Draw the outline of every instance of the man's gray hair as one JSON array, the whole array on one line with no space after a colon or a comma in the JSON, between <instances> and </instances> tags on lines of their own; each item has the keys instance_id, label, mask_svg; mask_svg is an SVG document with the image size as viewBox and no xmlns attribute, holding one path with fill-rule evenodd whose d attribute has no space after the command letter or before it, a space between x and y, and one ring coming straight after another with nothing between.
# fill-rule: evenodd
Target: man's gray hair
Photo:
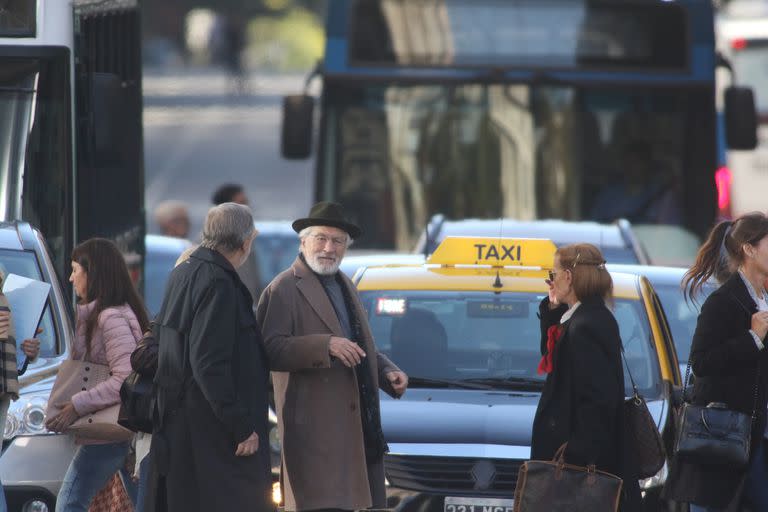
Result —
<instances>
[{"instance_id":1,"label":"man's gray hair","mask_svg":"<svg viewBox=\"0 0 768 512\"><path fill-rule=\"evenodd\" d=\"M244 205L229 202L212 207L208 212L203 229L201 246L210 249L226 253L231 253L241 248L252 235L255 230L253 217L250 208Z\"/></svg>"},{"instance_id":2,"label":"man's gray hair","mask_svg":"<svg viewBox=\"0 0 768 512\"><path fill-rule=\"evenodd\" d=\"M298 234L299 240L303 240L310 235L313 234L314 229L319 226L310 226L301 230ZM345 232L347 239L346 246L347 248L351 246L353 242L352 238L349 234ZM331 227L333 226L328 226Z\"/></svg>"}]
</instances>

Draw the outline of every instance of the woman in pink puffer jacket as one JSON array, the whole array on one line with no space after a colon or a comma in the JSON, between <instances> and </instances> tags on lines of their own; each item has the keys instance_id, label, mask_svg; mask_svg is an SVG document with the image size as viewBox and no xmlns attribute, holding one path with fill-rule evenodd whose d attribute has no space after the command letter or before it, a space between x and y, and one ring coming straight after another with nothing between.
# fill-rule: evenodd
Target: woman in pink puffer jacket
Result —
<instances>
[{"instance_id":1,"label":"woman in pink puffer jacket","mask_svg":"<svg viewBox=\"0 0 768 512\"><path fill-rule=\"evenodd\" d=\"M110 378L88 390L76 393L69 402L62 405L61 412L47 421L48 430L62 432L80 417L120 402L119 391L123 381L131 371L130 356L142 334L149 326L146 310L132 283L123 256L113 242L105 239L93 238L79 245L73 251L71 281L78 297L76 339L71 353L71 358L110 366ZM93 497L123 465L130 446L129 442L102 442L77 438L79 446L65 476L57 498L56 512L86 511ZM128 478L123 482L130 487L129 495L135 494L134 486Z\"/></svg>"}]
</instances>

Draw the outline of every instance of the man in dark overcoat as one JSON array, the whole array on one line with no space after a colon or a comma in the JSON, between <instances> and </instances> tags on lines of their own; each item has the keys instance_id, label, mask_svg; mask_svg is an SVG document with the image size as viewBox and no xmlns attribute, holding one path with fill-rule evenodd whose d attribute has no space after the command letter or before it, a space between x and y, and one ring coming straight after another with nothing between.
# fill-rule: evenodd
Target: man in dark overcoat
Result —
<instances>
[{"instance_id":1,"label":"man in dark overcoat","mask_svg":"<svg viewBox=\"0 0 768 512\"><path fill-rule=\"evenodd\" d=\"M387 449L381 428L378 391L379 387L395 398L401 396L407 387L407 376L386 357L377 351L367 320L367 315L352 283L338 268L351 240L361 234L360 229L345 218L341 204L322 202L312 208L309 217L294 221L293 227L300 237L300 254L291 267L277 276L264 291L259 302L257 313L271 365L282 450L282 483L286 511L322 510L354 510L385 506L386 498L382 457Z\"/></svg>"},{"instance_id":2,"label":"man in dark overcoat","mask_svg":"<svg viewBox=\"0 0 768 512\"><path fill-rule=\"evenodd\" d=\"M211 209L206 219L201 246L192 253L187 261L176 267L170 276L163 305L156 319L159 350L157 375L157 419L152 441L151 455L156 475L158 509L179 512L226 510L262 511L271 509L271 483L268 435L268 366L250 295L235 270L247 258L256 233L249 207L232 203L225 203Z\"/></svg>"}]
</instances>

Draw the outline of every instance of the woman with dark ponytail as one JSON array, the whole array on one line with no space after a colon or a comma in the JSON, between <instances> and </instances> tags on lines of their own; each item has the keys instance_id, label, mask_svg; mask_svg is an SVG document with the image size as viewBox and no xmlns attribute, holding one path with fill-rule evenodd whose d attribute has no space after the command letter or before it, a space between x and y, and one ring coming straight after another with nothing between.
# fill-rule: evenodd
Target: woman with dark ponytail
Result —
<instances>
[{"instance_id":1,"label":"woman with dark ponytail","mask_svg":"<svg viewBox=\"0 0 768 512\"><path fill-rule=\"evenodd\" d=\"M768 354L766 338L768 331L768 296L765 285L768 275L768 216L757 212L717 224L699 251L694 265L685 275L683 283L688 299L695 300L706 280L715 277L723 284L704 301L693 339L690 360L691 369L694 376L692 402L702 406L715 402L725 403L729 409L751 415L755 410L755 418L752 427L749 465L742 471L718 466L716 460L706 466L674 457L670 465L670 473L664 493L667 499L691 503L691 512L707 512L737 510L744 504L756 511L768 511L768 476L765 465L764 431L766 426L766 415L768 376Z\"/></svg>"}]
</instances>

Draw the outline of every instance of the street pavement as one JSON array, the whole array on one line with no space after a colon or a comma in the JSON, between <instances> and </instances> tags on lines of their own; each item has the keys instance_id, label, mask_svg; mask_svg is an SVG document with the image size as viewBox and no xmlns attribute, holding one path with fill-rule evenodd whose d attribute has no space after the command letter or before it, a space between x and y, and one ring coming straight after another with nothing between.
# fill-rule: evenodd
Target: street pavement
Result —
<instances>
[{"instance_id":1,"label":"street pavement","mask_svg":"<svg viewBox=\"0 0 768 512\"><path fill-rule=\"evenodd\" d=\"M201 231L212 193L218 185L227 182L241 183L245 186L255 217L262 220L293 219L306 213L312 201L313 161L286 161L280 154L281 104L282 95L301 92L304 82L303 75L262 75L254 73L249 77L247 94L236 94L234 85L223 72L209 69L167 72L145 69L144 86L145 202L148 232L158 232L152 213L158 202L167 199L177 199L188 203L192 221L191 238L195 239Z\"/></svg>"}]
</instances>

